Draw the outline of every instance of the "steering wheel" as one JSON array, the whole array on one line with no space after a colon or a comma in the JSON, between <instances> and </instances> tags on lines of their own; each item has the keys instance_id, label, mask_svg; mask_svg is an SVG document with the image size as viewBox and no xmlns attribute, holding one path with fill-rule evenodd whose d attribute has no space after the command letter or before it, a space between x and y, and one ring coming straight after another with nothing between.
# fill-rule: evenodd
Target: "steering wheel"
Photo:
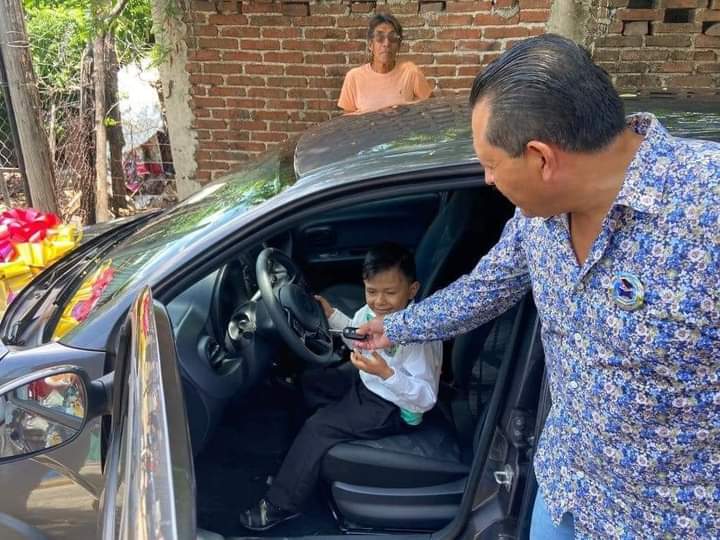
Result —
<instances>
[{"instance_id":1,"label":"steering wheel","mask_svg":"<svg viewBox=\"0 0 720 540\"><path fill-rule=\"evenodd\" d=\"M265 248L258 256L256 263L256 274L258 287L267 310L278 332L294 353L309 362L322 365L331 362L333 351L333 341L329 331L328 321L320 305L307 289L300 270L294 262L281 251L274 248Z\"/></svg>"}]
</instances>

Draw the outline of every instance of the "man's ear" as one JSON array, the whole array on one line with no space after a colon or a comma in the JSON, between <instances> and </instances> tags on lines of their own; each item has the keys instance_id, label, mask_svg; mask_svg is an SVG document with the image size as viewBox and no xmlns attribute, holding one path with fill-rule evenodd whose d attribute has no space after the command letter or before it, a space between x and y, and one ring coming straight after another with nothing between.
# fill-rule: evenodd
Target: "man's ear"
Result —
<instances>
[{"instance_id":1,"label":"man's ear","mask_svg":"<svg viewBox=\"0 0 720 540\"><path fill-rule=\"evenodd\" d=\"M410 298L414 300L414 298L418 292L420 287L420 283L418 281L414 281L410 286Z\"/></svg>"},{"instance_id":2,"label":"man's ear","mask_svg":"<svg viewBox=\"0 0 720 540\"><path fill-rule=\"evenodd\" d=\"M542 178L544 182L549 182L557 172L558 162L558 157L556 149L546 143L536 140L531 140L526 145L526 151L528 156L532 159L538 161Z\"/></svg>"}]
</instances>

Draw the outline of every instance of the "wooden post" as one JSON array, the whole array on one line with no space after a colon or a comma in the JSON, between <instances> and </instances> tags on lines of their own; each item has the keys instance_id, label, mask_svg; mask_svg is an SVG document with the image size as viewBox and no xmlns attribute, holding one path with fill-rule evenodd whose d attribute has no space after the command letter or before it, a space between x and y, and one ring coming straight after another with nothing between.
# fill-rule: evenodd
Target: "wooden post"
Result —
<instances>
[{"instance_id":1,"label":"wooden post","mask_svg":"<svg viewBox=\"0 0 720 540\"><path fill-rule=\"evenodd\" d=\"M19 150L23 155L31 199L31 205L40 210L58 213L55 191L54 167L50 155L47 135L42 127L38 92L26 32L20 0L0 0L0 52L3 58L12 105L17 123L20 146Z\"/></svg>"},{"instance_id":2,"label":"wooden post","mask_svg":"<svg viewBox=\"0 0 720 540\"><path fill-rule=\"evenodd\" d=\"M108 200L108 186L107 131L105 123L106 85L105 32L100 32L95 36L94 51L94 69L95 105L96 159L96 221L101 222L106 221L110 218Z\"/></svg>"}]
</instances>

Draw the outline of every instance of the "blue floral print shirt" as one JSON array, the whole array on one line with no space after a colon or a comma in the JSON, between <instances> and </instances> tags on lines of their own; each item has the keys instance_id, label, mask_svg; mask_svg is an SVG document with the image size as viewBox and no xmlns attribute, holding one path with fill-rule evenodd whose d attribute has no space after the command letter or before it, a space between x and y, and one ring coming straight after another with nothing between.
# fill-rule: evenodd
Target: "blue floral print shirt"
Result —
<instances>
[{"instance_id":1,"label":"blue floral print shirt","mask_svg":"<svg viewBox=\"0 0 720 540\"><path fill-rule=\"evenodd\" d=\"M541 436L534 464L538 483L556 524L565 512L573 513L577 538L720 538L720 192L720 144L673 138L650 113L629 117L630 126L645 137L627 171L624 183L584 264L579 265L571 246L567 217L529 218L518 213L507 223L500 241L471 272L426 300L385 318L385 334L396 343L448 338L471 329L503 313L531 288L542 324L542 337L553 404Z\"/></svg>"}]
</instances>

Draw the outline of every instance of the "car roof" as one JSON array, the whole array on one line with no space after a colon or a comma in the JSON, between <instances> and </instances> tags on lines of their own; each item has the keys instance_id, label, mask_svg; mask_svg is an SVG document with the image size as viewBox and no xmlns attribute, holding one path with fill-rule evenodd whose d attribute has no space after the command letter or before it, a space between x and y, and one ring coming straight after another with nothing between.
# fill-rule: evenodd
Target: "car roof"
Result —
<instances>
[{"instance_id":1,"label":"car roof","mask_svg":"<svg viewBox=\"0 0 720 540\"><path fill-rule=\"evenodd\" d=\"M339 180L348 181L478 162L472 148L468 100L466 96L432 98L415 104L394 107L371 113L345 115L308 129L297 142L294 155L295 172L300 183L324 180ZM672 96L637 98L633 96L623 96L627 114L643 111L653 113L676 136L720 141L720 100L711 96L691 99Z\"/></svg>"}]
</instances>

